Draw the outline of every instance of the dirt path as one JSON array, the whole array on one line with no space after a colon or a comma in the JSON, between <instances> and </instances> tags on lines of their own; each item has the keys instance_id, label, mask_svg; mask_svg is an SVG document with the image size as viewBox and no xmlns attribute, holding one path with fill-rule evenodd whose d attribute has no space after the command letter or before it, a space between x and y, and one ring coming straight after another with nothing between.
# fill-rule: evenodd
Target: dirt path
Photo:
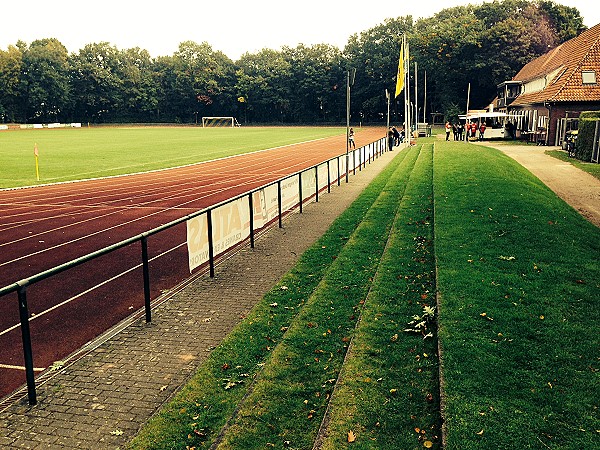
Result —
<instances>
[{"instance_id":1,"label":"dirt path","mask_svg":"<svg viewBox=\"0 0 600 450\"><path fill-rule=\"evenodd\" d=\"M559 147L550 147L518 145L494 145L487 142L483 144L502 151L527 169L588 220L600 228L600 180L570 164L545 154L547 149L559 149Z\"/></svg>"}]
</instances>

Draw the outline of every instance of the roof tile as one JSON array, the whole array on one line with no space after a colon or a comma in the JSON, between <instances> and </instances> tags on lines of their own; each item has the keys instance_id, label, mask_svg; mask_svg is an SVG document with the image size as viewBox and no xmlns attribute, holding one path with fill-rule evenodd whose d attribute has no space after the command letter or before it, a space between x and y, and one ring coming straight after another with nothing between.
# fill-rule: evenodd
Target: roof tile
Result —
<instances>
[{"instance_id":1,"label":"roof tile","mask_svg":"<svg viewBox=\"0 0 600 450\"><path fill-rule=\"evenodd\" d=\"M545 102L579 102L600 101L600 24L587 30L577 37L565 42L547 53L537 58L524 66L512 80L525 82L550 75L557 70L557 73L544 89L538 92L523 94L518 97L512 102L511 106ZM583 85L582 70L593 70L597 73L598 83L594 85Z\"/></svg>"}]
</instances>

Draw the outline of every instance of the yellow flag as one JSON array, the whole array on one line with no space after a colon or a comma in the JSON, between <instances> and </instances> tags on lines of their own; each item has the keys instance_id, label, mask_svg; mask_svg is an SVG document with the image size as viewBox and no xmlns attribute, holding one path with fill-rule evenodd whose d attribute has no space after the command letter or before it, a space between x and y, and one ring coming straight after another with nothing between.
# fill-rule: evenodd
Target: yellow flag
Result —
<instances>
[{"instance_id":1,"label":"yellow flag","mask_svg":"<svg viewBox=\"0 0 600 450\"><path fill-rule=\"evenodd\" d=\"M403 45L401 45L399 61L398 66L397 80L396 84L395 97L398 97L402 91L404 87L405 72L404 67L404 52Z\"/></svg>"}]
</instances>

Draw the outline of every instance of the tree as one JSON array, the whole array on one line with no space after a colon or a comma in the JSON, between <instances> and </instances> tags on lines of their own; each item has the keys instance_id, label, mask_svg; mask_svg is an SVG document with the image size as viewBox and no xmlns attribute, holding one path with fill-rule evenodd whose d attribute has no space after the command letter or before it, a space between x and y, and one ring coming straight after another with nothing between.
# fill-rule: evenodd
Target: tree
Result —
<instances>
[{"instance_id":1,"label":"tree","mask_svg":"<svg viewBox=\"0 0 600 450\"><path fill-rule=\"evenodd\" d=\"M394 19L388 19L382 24L365 31L359 35L355 34L351 36L344 50L345 66L357 68L355 85L352 90L351 117L355 118L360 117L366 120L382 120L387 112L387 107L385 93L386 89L393 94L395 90L397 70L401 44L403 34L412 32L413 20L411 16ZM399 111L403 111L402 105Z\"/></svg>"},{"instance_id":2,"label":"tree","mask_svg":"<svg viewBox=\"0 0 600 450\"><path fill-rule=\"evenodd\" d=\"M8 121L12 122L24 120L24 112L21 107L19 86L20 88L23 59L23 55L21 50L14 46L9 46L7 51L0 50L0 121L4 122Z\"/></svg>"},{"instance_id":3,"label":"tree","mask_svg":"<svg viewBox=\"0 0 600 450\"><path fill-rule=\"evenodd\" d=\"M73 85L75 102L74 113L80 120L96 122L107 122L119 115L119 110L122 106L122 100L120 96L122 81L119 76L120 70L120 61L118 49L106 42L101 42L87 45L71 58Z\"/></svg>"},{"instance_id":4,"label":"tree","mask_svg":"<svg viewBox=\"0 0 600 450\"><path fill-rule=\"evenodd\" d=\"M190 41L182 42L173 58L173 64L175 79L172 87L175 98L175 106L179 108L181 120L188 121L192 118L197 121L198 116L219 115L223 111L223 107L227 102L225 97L227 93L226 83L233 80L234 69L232 61L221 52L215 52L207 42L200 44ZM232 95L229 92L228 101L233 102Z\"/></svg>"},{"instance_id":5,"label":"tree","mask_svg":"<svg viewBox=\"0 0 600 450\"><path fill-rule=\"evenodd\" d=\"M244 116L250 120L265 123L275 121L285 121L288 116L290 108L292 87L289 82L291 75L291 65L282 52L268 49L264 49L256 54L244 54L237 63L238 67L236 74L236 93L241 102Z\"/></svg>"},{"instance_id":6,"label":"tree","mask_svg":"<svg viewBox=\"0 0 600 450\"><path fill-rule=\"evenodd\" d=\"M342 57L341 52L337 47L325 44L319 44L308 47L301 44L295 48L285 47L282 50L285 59L288 63L290 68L290 76L288 83L291 94L289 100L289 121L310 123L327 121L334 118L339 120L340 105L345 101L345 90L336 89L341 85L345 72L342 67Z\"/></svg>"},{"instance_id":7,"label":"tree","mask_svg":"<svg viewBox=\"0 0 600 450\"><path fill-rule=\"evenodd\" d=\"M22 75L21 81L25 87L26 97L22 99L26 107L26 119L36 121L59 121L67 117L70 111L71 101L71 86L69 72L69 63L67 50L56 38L35 40L23 54Z\"/></svg>"},{"instance_id":8,"label":"tree","mask_svg":"<svg viewBox=\"0 0 600 450\"><path fill-rule=\"evenodd\" d=\"M158 120L158 88L156 83L155 68L152 60L148 52L139 48L133 48L121 51L119 57L120 61L118 77L122 80L120 94L122 107L119 112L119 116L126 121L137 121L141 122Z\"/></svg>"}]
</instances>

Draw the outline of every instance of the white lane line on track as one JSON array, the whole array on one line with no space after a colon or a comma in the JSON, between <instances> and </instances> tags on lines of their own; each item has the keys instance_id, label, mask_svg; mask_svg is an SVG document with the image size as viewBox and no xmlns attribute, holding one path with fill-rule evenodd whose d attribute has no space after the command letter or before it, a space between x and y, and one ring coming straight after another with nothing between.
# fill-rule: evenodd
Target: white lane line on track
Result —
<instances>
[{"instance_id":1,"label":"white lane line on track","mask_svg":"<svg viewBox=\"0 0 600 450\"><path fill-rule=\"evenodd\" d=\"M51 229L45 231L34 235L29 235L19 239L0 244L0 247L33 238L45 234L51 233L55 231L98 219L132 209L132 205L125 205L114 211L77 222L66 225L62 227ZM181 198L189 193L197 191L197 186L193 186L172 194L172 195L149 201L136 204L136 208L143 208L141 207L152 208L147 205L157 202L164 202L165 200ZM222 180L207 186L223 184L227 183L227 188L215 188L214 191L206 192L202 197L194 197L195 200L201 199L216 194L223 192L230 188L234 187L228 182L231 180ZM67 216L86 213L82 211L81 213L74 213L58 215L40 219L40 221L61 218ZM188 201L169 208L163 211L176 210L192 202ZM243 186L251 181L255 181L258 177L253 177L245 182L236 186ZM162 183L158 183L157 191L164 191L164 187ZM147 194L138 193L140 194L130 198L140 198ZM155 214L151 214L140 218L149 217ZM263 174L265 179L270 174ZM121 202L123 199L119 199Z\"/></svg>"},{"instance_id":2,"label":"white lane line on track","mask_svg":"<svg viewBox=\"0 0 600 450\"><path fill-rule=\"evenodd\" d=\"M0 362L0 369L8 369L25 371L27 369L23 366L18 366L14 365L2 364ZM45 370L45 368L35 368L36 367L33 368L34 372L41 372Z\"/></svg>"},{"instance_id":3,"label":"white lane line on track","mask_svg":"<svg viewBox=\"0 0 600 450\"><path fill-rule=\"evenodd\" d=\"M153 216L177 209L181 208L184 205L197 201L197 197L194 199L166 209L131 220L126 222L120 223L114 226L100 230L96 232L85 235L78 238L55 245L42 250L24 255L2 263L0 263L0 267L44 253L48 251L68 245L106 232L147 218ZM12 244L16 242L31 238L31 235L18 240L5 243L6 244L0 244L0 247L6 245ZM80 223L92 220L114 214L113 212L98 217L98 216L79 222ZM216 191L218 193L228 190L228 188ZM72 225L66 225L57 229L67 228ZM48 231L43 233L39 233L38 235L44 234L50 232Z\"/></svg>"},{"instance_id":4,"label":"white lane line on track","mask_svg":"<svg viewBox=\"0 0 600 450\"><path fill-rule=\"evenodd\" d=\"M29 318L29 323L53 311L58 308L71 302L93 291L98 288L103 286L143 266L139 264L110 278L76 295L41 312ZM180 244L157 255L149 259L149 263L183 246L187 245L187 241ZM18 328L22 325L18 323L0 332L0 336L8 333Z\"/></svg>"}]
</instances>

